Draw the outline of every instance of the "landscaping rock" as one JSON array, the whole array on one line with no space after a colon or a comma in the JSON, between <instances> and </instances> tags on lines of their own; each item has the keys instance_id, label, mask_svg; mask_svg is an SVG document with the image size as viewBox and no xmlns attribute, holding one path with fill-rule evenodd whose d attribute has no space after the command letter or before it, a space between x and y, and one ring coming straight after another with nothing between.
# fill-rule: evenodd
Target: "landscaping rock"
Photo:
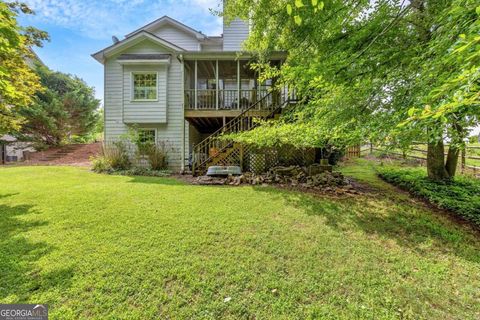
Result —
<instances>
[{"instance_id":1,"label":"landscaping rock","mask_svg":"<svg viewBox=\"0 0 480 320\"><path fill-rule=\"evenodd\" d=\"M349 180L343 176L341 172L332 172L320 165L316 165L308 168L297 166L281 167L283 166L274 167L264 174L256 174L247 172L239 176L215 177L203 176L196 179L194 184L207 185L225 185L238 186L242 184L254 185L256 186L277 185L281 187L292 187L306 189L310 189L322 192L332 193L340 195L347 193L356 194L358 193L351 184ZM315 170L319 171L323 170L322 172L312 175L307 174L307 172L314 172Z\"/></svg>"},{"instance_id":2,"label":"landscaping rock","mask_svg":"<svg viewBox=\"0 0 480 320\"><path fill-rule=\"evenodd\" d=\"M199 176L193 183L193 184L204 185L222 185L226 184L228 180L227 181L228 178L213 177L207 176Z\"/></svg>"}]
</instances>

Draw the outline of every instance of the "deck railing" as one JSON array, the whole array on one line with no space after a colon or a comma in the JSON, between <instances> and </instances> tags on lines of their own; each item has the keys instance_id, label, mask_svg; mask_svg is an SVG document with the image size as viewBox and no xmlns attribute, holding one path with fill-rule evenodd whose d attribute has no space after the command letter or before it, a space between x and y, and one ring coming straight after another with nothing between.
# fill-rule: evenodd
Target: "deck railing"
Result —
<instances>
[{"instance_id":1,"label":"deck railing","mask_svg":"<svg viewBox=\"0 0 480 320\"><path fill-rule=\"evenodd\" d=\"M258 90L254 89L245 90L227 89L222 89L218 90L218 103L217 100L217 90L213 89L185 89L185 110L214 110L218 109L227 110L244 110L257 103L257 101L267 98L262 104L269 105L274 104L273 97L269 93L267 89L262 89Z\"/></svg>"}]
</instances>

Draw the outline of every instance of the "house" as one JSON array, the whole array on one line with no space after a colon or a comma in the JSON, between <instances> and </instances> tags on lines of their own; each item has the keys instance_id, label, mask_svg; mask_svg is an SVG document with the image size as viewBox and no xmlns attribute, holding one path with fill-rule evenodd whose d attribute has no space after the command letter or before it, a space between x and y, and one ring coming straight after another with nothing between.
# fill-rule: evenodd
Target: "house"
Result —
<instances>
[{"instance_id":1,"label":"house","mask_svg":"<svg viewBox=\"0 0 480 320\"><path fill-rule=\"evenodd\" d=\"M132 128L140 131L145 140L167 142L172 148L168 155L169 164L174 171L186 171L190 165L194 169L213 164L238 164L231 156L240 152L231 145L220 145L216 138L222 132L249 130L254 126L253 117L265 118L272 117L285 99L285 90L282 100L278 93L270 92L275 79L260 83L256 74L250 67L253 58L242 50L242 44L249 34L249 24L239 18L223 25L223 34L219 36L208 36L167 16L164 16L128 34L120 41L114 37L114 44L92 55L98 61L104 65L105 141L114 141L123 136ZM271 64L280 65L287 56L283 51L271 55ZM224 155L226 150L230 155Z\"/></svg>"}]
</instances>

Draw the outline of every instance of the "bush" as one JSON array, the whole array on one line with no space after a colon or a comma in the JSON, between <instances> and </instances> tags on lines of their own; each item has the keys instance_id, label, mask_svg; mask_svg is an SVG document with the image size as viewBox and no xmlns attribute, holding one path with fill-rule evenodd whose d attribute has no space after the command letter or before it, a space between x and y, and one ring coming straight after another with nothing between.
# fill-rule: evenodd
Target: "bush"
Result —
<instances>
[{"instance_id":1,"label":"bush","mask_svg":"<svg viewBox=\"0 0 480 320\"><path fill-rule=\"evenodd\" d=\"M101 173L105 173L113 170L110 164L104 156L98 156L96 157L91 158L92 164L92 169L94 172Z\"/></svg>"},{"instance_id":2,"label":"bush","mask_svg":"<svg viewBox=\"0 0 480 320\"><path fill-rule=\"evenodd\" d=\"M480 227L480 181L474 178L470 178L465 176L457 176L455 180L443 182L436 182L427 178L425 170L421 168L414 169L410 168L380 167L377 172L383 179L404 189L409 191L413 194L424 198L441 208L449 210L470 221Z\"/></svg>"},{"instance_id":3,"label":"bush","mask_svg":"<svg viewBox=\"0 0 480 320\"><path fill-rule=\"evenodd\" d=\"M114 171L123 170L127 170L131 168L131 162L129 158L128 151L126 145L123 141L117 141L110 144L104 144L102 147L102 155L92 158L92 171L99 173L106 173Z\"/></svg>"},{"instance_id":4,"label":"bush","mask_svg":"<svg viewBox=\"0 0 480 320\"><path fill-rule=\"evenodd\" d=\"M102 152L106 162L110 165L113 170L126 170L130 169L132 165L129 156L127 148L126 143L122 141L116 141L111 144L104 144L102 148Z\"/></svg>"},{"instance_id":5,"label":"bush","mask_svg":"<svg viewBox=\"0 0 480 320\"><path fill-rule=\"evenodd\" d=\"M137 143L137 157L141 159L146 159L149 165L152 170L163 170L167 169L167 154L166 145L163 141L156 144L147 142L144 143Z\"/></svg>"}]
</instances>

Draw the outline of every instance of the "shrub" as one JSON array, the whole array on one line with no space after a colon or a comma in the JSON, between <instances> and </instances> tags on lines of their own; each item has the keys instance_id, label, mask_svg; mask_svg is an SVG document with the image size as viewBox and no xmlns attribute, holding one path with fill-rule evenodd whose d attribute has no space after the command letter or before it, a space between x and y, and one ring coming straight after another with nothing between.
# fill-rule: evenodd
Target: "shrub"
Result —
<instances>
[{"instance_id":1,"label":"shrub","mask_svg":"<svg viewBox=\"0 0 480 320\"><path fill-rule=\"evenodd\" d=\"M152 170L163 170L167 169L167 150L165 142L160 142L156 144L148 142L144 143L137 143L137 157L141 159L146 159L149 165Z\"/></svg>"},{"instance_id":2,"label":"shrub","mask_svg":"<svg viewBox=\"0 0 480 320\"><path fill-rule=\"evenodd\" d=\"M127 170L131 168L131 162L129 158L127 147L125 142L121 141L116 141L110 144L104 144L102 148L102 153L105 160L110 166L114 170Z\"/></svg>"},{"instance_id":3,"label":"shrub","mask_svg":"<svg viewBox=\"0 0 480 320\"><path fill-rule=\"evenodd\" d=\"M167 154L165 146L165 144L161 143L160 143L156 145L152 145L147 152L147 155L148 161L152 170L163 170L167 168Z\"/></svg>"},{"instance_id":4,"label":"shrub","mask_svg":"<svg viewBox=\"0 0 480 320\"><path fill-rule=\"evenodd\" d=\"M424 169L420 168L414 168L380 167L378 170L379 175L385 180L402 188L409 191L413 194L424 198L441 208L447 209L472 222L480 227L480 181L474 178L463 176L457 176L453 181L438 182L428 179Z\"/></svg>"},{"instance_id":5,"label":"shrub","mask_svg":"<svg viewBox=\"0 0 480 320\"><path fill-rule=\"evenodd\" d=\"M104 156L99 156L91 158L92 164L92 170L95 172L99 173L103 173L107 172L112 171L112 168L110 164Z\"/></svg>"}]
</instances>

